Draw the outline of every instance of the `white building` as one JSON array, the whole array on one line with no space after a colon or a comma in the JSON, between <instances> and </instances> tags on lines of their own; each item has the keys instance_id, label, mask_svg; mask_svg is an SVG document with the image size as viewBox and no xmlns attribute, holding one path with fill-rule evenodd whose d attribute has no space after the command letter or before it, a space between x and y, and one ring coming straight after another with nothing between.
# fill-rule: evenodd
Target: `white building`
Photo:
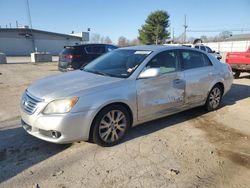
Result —
<instances>
[{"instance_id":1,"label":"white building","mask_svg":"<svg viewBox=\"0 0 250 188\"><path fill-rule=\"evenodd\" d=\"M36 51L41 52L48 52L54 55L58 55L61 50L62 50L64 46L78 44L83 42L83 37L57 33L39 30L26 28L0 28L0 52L4 53L8 56L22 56L31 55L29 54Z\"/></svg>"}]
</instances>

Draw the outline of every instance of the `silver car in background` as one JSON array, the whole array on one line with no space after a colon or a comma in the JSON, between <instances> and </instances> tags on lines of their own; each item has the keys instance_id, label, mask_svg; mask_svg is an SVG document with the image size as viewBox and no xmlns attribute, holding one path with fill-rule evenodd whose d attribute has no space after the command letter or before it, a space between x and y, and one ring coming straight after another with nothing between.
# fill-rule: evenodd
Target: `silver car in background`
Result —
<instances>
[{"instance_id":1,"label":"silver car in background","mask_svg":"<svg viewBox=\"0 0 250 188\"><path fill-rule=\"evenodd\" d=\"M159 118L195 107L204 105L208 111L216 110L219 106L222 98L229 90L233 80L231 68L226 64L220 62L211 55L196 49L178 46L134 46L115 50L104 55L96 59L80 70L75 71L48 77L34 82L24 93L21 100L21 112L22 124L25 130L30 134L44 140L55 143L69 143L82 140L90 140L102 146L111 146L120 142L129 128L148 121Z\"/></svg>"}]
</instances>

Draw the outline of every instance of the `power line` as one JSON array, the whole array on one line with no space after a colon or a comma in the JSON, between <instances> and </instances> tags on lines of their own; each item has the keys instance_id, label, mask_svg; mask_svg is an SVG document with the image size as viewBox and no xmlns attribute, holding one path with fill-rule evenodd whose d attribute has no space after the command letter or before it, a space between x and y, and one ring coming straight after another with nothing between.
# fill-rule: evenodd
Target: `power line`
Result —
<instances>
[{"instance_id":1,"label":"power line","mask_svg":"<svg viewBox=\"0 0 250 188\"><path fill-rule=\"evenodd\" d=\"M198 30L187 30L187 32L216 32L231 31L242 31L240 32L246 31L250 31L250 28L240 28L238 29L224 29L210 30L202 30L204 29Z\"/></svg>"}]
</instances>

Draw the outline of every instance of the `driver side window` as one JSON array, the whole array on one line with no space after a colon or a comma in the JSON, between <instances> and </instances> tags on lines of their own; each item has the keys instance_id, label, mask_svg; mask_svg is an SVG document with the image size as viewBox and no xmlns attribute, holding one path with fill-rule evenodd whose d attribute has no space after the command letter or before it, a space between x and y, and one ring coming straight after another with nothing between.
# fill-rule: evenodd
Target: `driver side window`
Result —
<instances>
[{"instance_id":1,"label":"driver side window","mask_svg":"<svg viewBox=\"0 0 250 188\"><path fill-rule=\"evenodd\" d=\"M177 53L174 51L165 51L158 54L147 64L146 68L160 68L160 73L163 74L172 72L176 72L178 68L178 60Z\"/></svg>"}]
</instances>

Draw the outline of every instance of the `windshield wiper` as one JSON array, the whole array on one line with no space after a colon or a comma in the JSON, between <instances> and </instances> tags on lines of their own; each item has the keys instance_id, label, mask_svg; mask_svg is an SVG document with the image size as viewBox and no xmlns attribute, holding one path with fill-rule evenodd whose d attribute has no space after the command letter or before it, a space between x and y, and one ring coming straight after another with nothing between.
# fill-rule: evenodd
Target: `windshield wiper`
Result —
<instances>
[{"instance_id":1,"label":"windshield wiper","mask_svg":"<svg viewBox=\"0 0 250 188\"><path fill-rule=\"evenodd\" d=\"M111 76L109 74L99 71L95 70L91 70L83 68L80 69L87 72L90 72L96 74L108 76Z\"/></svg>"}]
</instances>

